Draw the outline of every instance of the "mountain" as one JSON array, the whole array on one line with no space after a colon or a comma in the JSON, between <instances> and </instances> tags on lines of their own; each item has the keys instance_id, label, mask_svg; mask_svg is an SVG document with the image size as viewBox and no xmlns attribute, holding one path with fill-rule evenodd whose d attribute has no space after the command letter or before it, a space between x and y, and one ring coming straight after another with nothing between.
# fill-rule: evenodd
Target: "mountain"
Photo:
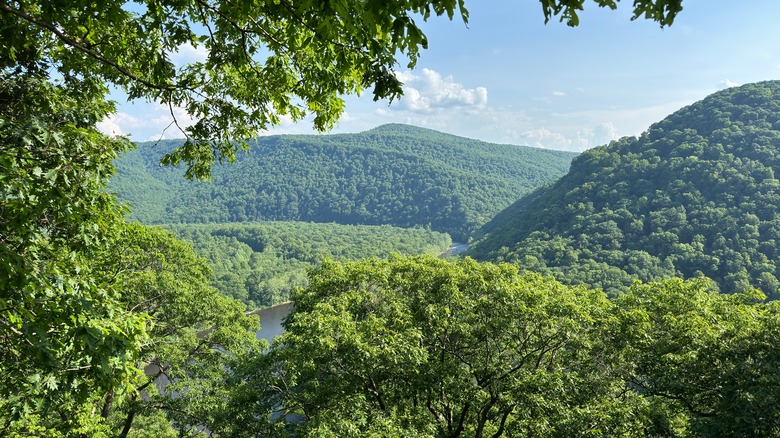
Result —
<instances>
[{"instance_id":1,"label":"mountain","mask_svg":"<svg viewBox=\"0 0 780 438\"><path fill-rule=\"evenodd\" d=\"M652 126L638 138L624 138L586 152L574 159L569 173L553 184L524 197L500 213L480 230L470 254L478 259L513 261L531 269L551 273L563 281L601 287L617 294L635 278L647 281L675 276L712 278L720 291L729 292L758 287L771 298L778 298L780 239L780 81L769 81L723 90L678 111Z\"/></svg>"},{"instance_id":2,"label":"mountain","mask_svg":"<svg viewBox=\"0 0 780 438\"><path fill-rule=\"evenodd\" d=\"M181 142L140 143L138 148L116 161L118 173L108 187L133 206L130 217L146 224L175 223L214 223L273 220L291 220L348 224L391 225L403 227L426 227L451 234L455 240L463 240L501 210L523 195L547 182L555 180L567 171L574 153L486 143L416 127L396 124L383 126L358 134L274 136L258 138L250 152L242 155L230 166L214 166L212 182L192 182L182 178L183 170L158 166L160 157Z\"/></svg>"}]
</instances>

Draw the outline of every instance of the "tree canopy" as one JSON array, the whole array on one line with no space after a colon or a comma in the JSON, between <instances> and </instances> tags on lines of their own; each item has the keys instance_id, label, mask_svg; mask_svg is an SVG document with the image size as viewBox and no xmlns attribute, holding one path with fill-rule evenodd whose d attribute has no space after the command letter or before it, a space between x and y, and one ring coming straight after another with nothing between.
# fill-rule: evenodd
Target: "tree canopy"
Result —
<instances>
[{"instance_id":1,"label":"tree canopy","mask_svg":"<svg viewBox=\"0 0 780 438\"><path fill-rule=\"evenodd\" d=\"M109 190L117 192L120 200L130 202L133 208L128 217L146 224L266 221L309 221L325 223L380 225L385 224L401 227L424 227L451 234L457 241L465 241L474 230L521 196L565 174L575 153L488 143L406 125L384 125L359 134L277 136L261 137L252 142L252 153L241 154L231 166L214 166L212 182L193 183L182 178L182 172L158 165L161 156L182 142L143 143L116 161L117 175L109 182Z\"/></svg>"},{"instance_id":2,"label":"tree canopy","mask_svg":"<svg viewBox=\"0 0 780 438\"><path fill-rule=\"evenodd\" d=\"M217 224L169 224L165 226L177 233L181 238L191 242L196 251L206 259L214 272L212 283L222 294L244 301L249 308L265 307L289 301L292 290L307 285L307 271L317 265L326 257L336 260L355 260L367 257L387 257L394 253L413 255L422 254L440 254L450 246L452 242L448 235L419 228L402 228L387 226L367 226L277 221L273 222L252 222Z\"/></svg>"},{"instance_id":3,"label":"tree canopy","mask_svg":"<svg viewBox=\"0 0 780 438\"><path fill-rule=\"evenodd\" d=\"M111 161L116 151L129 146L125 140L104 138L93 127L111 108L104 103L37 78L6 76L0 80L0 184L0 403L4 422L15 422L36 413L58 407L74 430L79 428L95 394L128 389L135 374L140 343L147 339L145 315L123 311L119 291L90 262L109 250L123 224L122 211L103 189L112 169Z\"/></svg>"},{"instance_id":4,"label":"tree canopy","mask_svg":"<svg viewBox=\"0 0 780 438\"><path fill-rule=\"evenodd\" d=\"M448 261L423 256L341 263L327 262L312 272L309 286L295 294L295 307L271 350L237 366L230 385L233 396L215 415L209 429L220 435L240 437L356 436L467 437L535 436L542 437L699 437L780 436L780 416L776 408L780 351L775 340L778 333L778 302L765 303L761 293L721 294L710 291L706 280L673 279L651 284L634 283L618 300L608 300L604 292L560 284L552 278L518 270L517 265L478 263L470 259Z\"/></svg>"},{"instance_id":5,"label":"tree canopy","mask_svg":"<svg viewBox=\"0 0 780 438\"><path fill-rule=\"evenodd\" d=\"M122 239L124 209L105 190L106 179L113 173L112 159L130 146L128 140L99 134L95 124L116 110L106 98L111 86L124 90L131 99L143 99L186 110L196 122L180 131L188 141L162 160L169 164L186 163L188 177L208 177L213 161L230 161L253 134L276 123L282 115L299 121L310 112L318 129L328 129L343 111L342 95L371 89L376 99L399 97L403 87L392 71L404 56L412 67L428 43L416 21L440 15L468 20L463 0L406 0L395 2L352 0L334 2L276 0L270 1L148 0L142 1L0 0L0 161L0 418L0 434L98 436L108 420L103 414L108 398L130 400L137 389L138 368L152 329L146 326L154 316L123 300L133 282L108 273L100 263ZM679 9L663 7L680 3L673 0L635 1L635 12L665 24ZM170 55L186 46L203 47L207 53L206 60L175 66ZM544 13L575 17L583 1L544 1ZM159 277L166 281L175 273L174 264L152 263L169 271ZM182 427L202 421L186 415L179 420ZM232 314L240 307L232 303L221 309ZM168 237L148 237L140 240L150 244ZM599 4L615 7L613 0L599 0ZM181 336L192 342L191 327ZM211 400L224 400L216 389ZM184 353L175 357L188 363Z\"/></svg>"}]
</instances>

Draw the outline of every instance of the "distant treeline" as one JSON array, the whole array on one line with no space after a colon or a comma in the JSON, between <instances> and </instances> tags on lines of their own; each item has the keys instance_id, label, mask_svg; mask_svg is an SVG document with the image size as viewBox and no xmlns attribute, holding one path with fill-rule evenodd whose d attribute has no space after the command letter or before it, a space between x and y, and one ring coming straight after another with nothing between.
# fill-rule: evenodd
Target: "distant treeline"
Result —
<instances>
[{"instance_id":1,"label":"distant treeline","mask_svg":"<svg viewBox=\"0 0 780 438\"><path fill-rule=\"evenodd\" d=\"M453 243L448 235L419 228L406 229L389 226L366 226L293 222L205 224L178 224L165 226L186 240L191 241L196 251L207 260L214 274L213 285L225 295L231 296L244 302L250 307L264 307L288 300L293 288L307 286L307 270L317 265L325 258L344 261L372 257L388 257L391 253L408 254L440 254Z\"/></svg>"}]
</instances>

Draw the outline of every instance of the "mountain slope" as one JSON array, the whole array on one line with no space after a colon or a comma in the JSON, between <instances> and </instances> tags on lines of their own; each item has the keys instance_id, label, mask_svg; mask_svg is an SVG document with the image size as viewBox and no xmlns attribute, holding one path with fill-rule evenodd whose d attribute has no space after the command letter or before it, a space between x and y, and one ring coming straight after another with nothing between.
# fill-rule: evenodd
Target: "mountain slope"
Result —
<instances>
[{"instance_id":1,"label":"mountain slope","mask_svg":"<svg viewBox=\"0 0 780 438\"><path fill-rule=\"evenodd\" d=\"M232 166L215 166L213 183L185 181L180 170L158 167L159 157L176 143L143 144L117 162L118 175L112 180L109 188L134 206L130 217L145 223L189 223L293 220L350 224L387 224L404 227L420 226L451 234L456 239L464 239L501 209L531 190L564 174L575 154L517 146L491 144L406 125L386 125L358 134L260 137L250 153L239 157Z\"/></svg>"},{"instance_id":2,"label":"mountain slope","mask_svg":"<svg viewBox=\"0 0 780 438\"><path fill-rule=\"evenodd\" d=\"M569 283L584 283L618 292L635 278L646 281L675 276L693 277L702 275L713 278L722 291L737 291L756 286L773 298L777 297L780 273L776 261L780 253L780 110L780 82L770 81L724 90L676 112L653 126L639 138L627 138L587 151L575 159L568 174L552 185L527 196L500 213L479 231L480 238L470 253L480 259L516 261L527 267L548 272Z\"/></svg>"}]
</instances>

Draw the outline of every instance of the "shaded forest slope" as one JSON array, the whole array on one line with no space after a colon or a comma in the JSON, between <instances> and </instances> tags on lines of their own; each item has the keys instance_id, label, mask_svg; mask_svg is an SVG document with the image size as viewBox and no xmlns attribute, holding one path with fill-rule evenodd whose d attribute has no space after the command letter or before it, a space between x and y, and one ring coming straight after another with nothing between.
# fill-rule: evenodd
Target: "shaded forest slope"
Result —
<instances>
[{"instance_id":1,"label":"shaded forest slope","mask_svg":"<svg viewBox=\"0 0 780 438\"><path fill-rule=\"evenodd\" d=\"M520 146L492 144L405 125L386 125L358 134L274 136L259 138L250 153L241 155L232 166L215 166L212 183L187 181L182 176L183 171L159 166L159 158L178 142L143 143L116 162L118 175L112 179L109 189L133 205L131 218L146 224L227 222L289 220L412 227L419 226L451 234L454 239L464 239L499 212L526 193L565 174L575 154Z\"/></svg>"},{"instance_id":2,"label":"shaded forest slope","mask_svg":"<svg viewBox=\"0 0 780 438\"><path fill-rule=\"evenodd\" d=\"M639 138L625 138L583 153L573 161L570 172L554 184L525 197L500 213L479 231L480 238L470 253L481 260L503 260L516 262L527 268L551 273L563 281L602 287L611 292L619 292L635 278L647 281L676 276L690 277L705 276L712 278L722 291L738 291L756 287L777 299L780 246L780 81L769 81L723 90L678 111L652 126Z\"/></svg>"}]
</instances>

